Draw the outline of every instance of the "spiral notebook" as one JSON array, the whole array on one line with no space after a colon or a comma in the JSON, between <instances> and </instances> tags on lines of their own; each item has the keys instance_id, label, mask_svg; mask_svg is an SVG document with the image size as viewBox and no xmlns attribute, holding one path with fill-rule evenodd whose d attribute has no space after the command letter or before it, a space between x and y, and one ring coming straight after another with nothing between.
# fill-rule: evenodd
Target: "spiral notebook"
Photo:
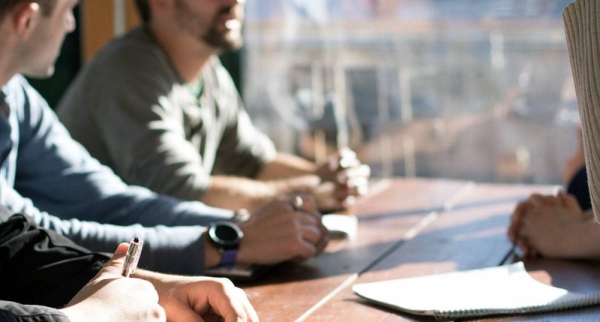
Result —
<instances>
[{"instance_id":1,"label":"spiral notebook","mask_svg":"<svg viewBox=\"0 0 600 322\"><path fill-rule=\"evenodd\" d=\"M546 285L536 281L527 272L522 262L518 262L510 265L474 270L370 283L357 284L353 286L353 291L360 296L373 302L384 306L413 314L433 316L438 319L452 319L493 315L513 315L529 313L554 311L593 305L600 303L600 293L585 294L570 292L564 289Z\"/></svg>"}]
</instances>

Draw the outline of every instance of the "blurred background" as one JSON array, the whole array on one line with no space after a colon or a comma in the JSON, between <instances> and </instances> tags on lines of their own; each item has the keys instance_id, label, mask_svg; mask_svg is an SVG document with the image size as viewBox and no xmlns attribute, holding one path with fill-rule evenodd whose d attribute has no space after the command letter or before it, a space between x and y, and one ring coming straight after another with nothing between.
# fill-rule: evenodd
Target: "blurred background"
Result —
<instances>
[{"instance_id":1,"label":"blurred background","mask_svg":"<svg viewBox=\"0 0 600 322\"><path fill-rule=\"evenodd\" d=\"M241 51L222 56L224 63L230 70L255 123L272 138L279 149L319 161L332 150L347 146L357 151L360 158L371 166L374 177L438 177L486 182L561 183L566 159L577 149L578 113L561 15L567 0L249 0L246 3L245 44ZM53 106L79 68L110 38L137 24L131 0L83 0L77 11L80 31L69 36L58 64L57 74L51 80L34 83Z\"/></svg>"}]
</instances>

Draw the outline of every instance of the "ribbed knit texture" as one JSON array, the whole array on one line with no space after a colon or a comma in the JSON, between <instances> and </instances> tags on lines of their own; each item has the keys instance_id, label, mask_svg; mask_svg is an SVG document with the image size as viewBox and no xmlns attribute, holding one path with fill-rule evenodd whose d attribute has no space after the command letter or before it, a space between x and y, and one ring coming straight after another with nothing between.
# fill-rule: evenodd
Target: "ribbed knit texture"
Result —
<instances>
[{"instance_id":1,"label":"ribbed knit texture","mask_svg":"<svg viewBox=\"0 0 600 322\"><path fill-rule=\"evenodd\" d=\"M593 209L597 221L600 221L600 37L600 0L577 0L566 8L563 13L563 17L568 48L582 124L585 157Z\"/></svg>"}]
</instances>

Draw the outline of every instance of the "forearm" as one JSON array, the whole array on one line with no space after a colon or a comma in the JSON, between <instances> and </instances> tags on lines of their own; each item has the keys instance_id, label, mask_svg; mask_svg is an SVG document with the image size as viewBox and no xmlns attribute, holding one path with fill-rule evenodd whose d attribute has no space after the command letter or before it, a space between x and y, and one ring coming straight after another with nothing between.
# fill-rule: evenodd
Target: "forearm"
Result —
<instances>
[{"instance_id":1,"label":"forearm","mask_svg":"<svg viewBox=\"0 0 600 322\"><path fill-rule=\"evenodd\" d=\"M317 168L316 164L296 156L290 154L278 153L274 160L264 165L257 176L257 180L262 180L262 181L283 179L293 177L304 175L315 174Z\"/></svg>"},{"instance_id":2,"label":"forearm","mask_svg":"<svg viewBox=\"0 0 600 322\"><path fill-rule=\"evenodd\" d=\"M235 210L241 208L245 208L250 211L254 210L278 196L294 193L309 193L320 183L320 179L316 176L312 175L306 175L293 178L265 181L261 181L244 178L220 176L213 176L207 193L203 196L201 201L209 205Z\"/></svg>"},{"instance_id":3,"label":"forearm","mask_svg":"<svg viewBox=\"0 0 600 322\"><path fill-rule=\"evenodd\" d=\"M576 259L587 259L600 260L600 224L596 222L593 216L589 216L582 221L582 231L573 231L571 239L575 241L572 247L573 255L569 258Z\"/></svg>"},{"instance_id":4,"label":"forearm","mask_svg":"<svg viewBox=\"0 0 600 322\"><path fill-rule=\"evenodd\" d=\"M140 225L123 226L105 225L92 222L84 222L76 220L61 220L44 213L33 218L42 228L52 229L67 237L76 243L93 251L100 252L110 252L114 251L115 246L122 242L126 242L137 236L145 241L144 252L140 259L140 266L154 270L168 273L198 275L204 271L204 236L205 228L201 226L173 227L158 226L154 227L144 227Z\"/></svg>"},{"instance_id":5,"label":"forearm","mask_svg":"<svg viewBox=\"0 0 600 322\"><path fill-rule=\"evenodd\" d=\"M277 194L275 187L271 184L246 178L223 176L212 176L210 182L209 187L205 194L201 197L201 201L212 206L233 210L241 208L245 208L251 211L256 208L274 198Z\"/></svg>"}]
</instances>

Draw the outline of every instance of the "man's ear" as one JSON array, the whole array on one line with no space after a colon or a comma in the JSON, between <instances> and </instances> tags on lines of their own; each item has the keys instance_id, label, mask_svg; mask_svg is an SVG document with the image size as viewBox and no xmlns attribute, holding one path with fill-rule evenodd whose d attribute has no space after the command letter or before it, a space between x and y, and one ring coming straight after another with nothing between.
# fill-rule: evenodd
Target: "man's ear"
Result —
<instances>
[{"instance_id":1,"label":"man's ear","mask_svg":"<svg viewBox=\"0 0 600 322\"><path fill-rule=\"evenodd\" d=\"M38 3L32 2L18 6L14 9L13 16L13 24L15 29L17 33L21 38L25 39L29 38L35 28L35 26L40 18L40 9Z\"/></svg>"}]
</instances>

